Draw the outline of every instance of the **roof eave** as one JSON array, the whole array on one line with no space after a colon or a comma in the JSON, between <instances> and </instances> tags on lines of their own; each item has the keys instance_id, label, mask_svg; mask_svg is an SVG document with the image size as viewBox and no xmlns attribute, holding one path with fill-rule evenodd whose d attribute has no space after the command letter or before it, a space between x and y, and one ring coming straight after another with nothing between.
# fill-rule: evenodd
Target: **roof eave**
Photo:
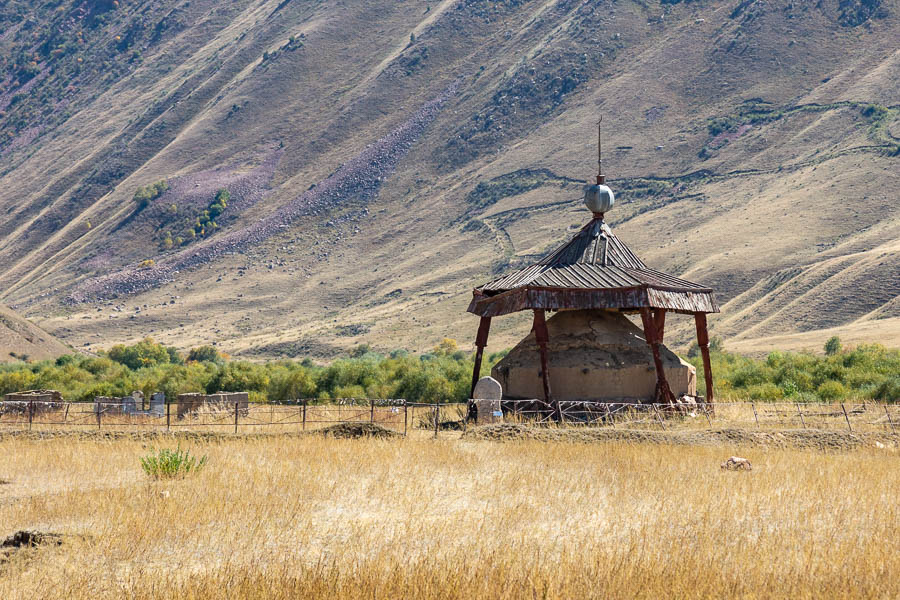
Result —
<instances>
[{"instance_id":1,"label":"roof eave","mask_svg":"<svg viewBox=\"0 0 900 600\"><path fill-rule=\"evenodd\" d=\"M670 288L647 285L629 287L599 289L553 288L525 286L488 296L479 288L473 289L473 298L467 310L474 314L485 317L501 316L524 310L601 309L632 311L647 308L663 309L686 314L717 313L719 308L709 288Z\"/></svg>"}]
</instances>

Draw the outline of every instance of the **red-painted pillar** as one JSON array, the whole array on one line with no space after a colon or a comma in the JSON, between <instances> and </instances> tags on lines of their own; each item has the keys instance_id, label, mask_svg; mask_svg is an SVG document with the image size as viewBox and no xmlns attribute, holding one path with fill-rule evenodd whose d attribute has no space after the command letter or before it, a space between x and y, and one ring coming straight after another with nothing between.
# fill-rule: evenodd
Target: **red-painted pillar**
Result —
<instances>
[{"instance_id":1,"label":"red-painted pillar","mask_svg":"<svg viewBox=\"0 0 900 600\"><path fill-rule=\"evenodd\" d=\"M706 400L711 406L714 402L713 383L713 379L709 349L709 338L708 333L707 318L705 313L695 313L695 319L698 344L700 349L703 362L706 391Z\"/></svg>"},{"instance_id":2,"label":"red-painted pillar","mask_svg":"<svg viewBox=\"0 0 900 600\"><path fill-rule=\"evenodd\" d=\"M541 371L544 399L552 408L554 414L554 418L559 421L561 417L559 404L553 399L551 389L549 375L549 364L547 347L549 340L549 333L546 325L545 312L541 308L534 310L534 318L533 327L540 353Z\"/></svg>"},{"instance_id":3,"label":"red-painted pillar","mask_svg":"<svg viewBox=\"0 0 900 600\"><path fill-rule=\"evenodd\" d=\"M490 328L491 317L481 317L476 338L476 352L469 398L468 413L468 418L473 420L476 416L474 403L471 400L474 394L474 390L479 378L482 364L484 349L486 346Z\"/></svg>"},{"instance_id":4,"label":"red-painted pillar","mask_svg":"<svg viewBox=\"0 0 900 600\"><path fill-rule=\"evenodd\" d=\"M665 322L665 311L661 309L652 311L648 308L641 308L641 314L646 340L652 351L657 378L656 394L655 403L674 403L674 395L669 387L662 362L659 346L662 341Z\"/></svg>"}]
</instances>

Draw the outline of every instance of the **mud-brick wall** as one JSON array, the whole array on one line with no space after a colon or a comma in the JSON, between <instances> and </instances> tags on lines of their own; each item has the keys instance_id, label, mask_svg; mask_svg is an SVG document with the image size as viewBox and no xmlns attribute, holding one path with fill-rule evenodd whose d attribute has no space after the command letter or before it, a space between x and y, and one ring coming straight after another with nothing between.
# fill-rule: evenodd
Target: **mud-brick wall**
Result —
<instances>
[{"instance_id":1,"label":"mud-brick wall","mask_svg":"<svg viewBox=\"0 0 900 600\"><path fill-rule=\"evenodd\" d=\"M193 393L179 394L177 398L177 419L183 419L185 415L198 412L202 409L213 410L226 410L233 411L236 403L240 415L245 416L249 413L249 394L245 392L221 392L214 394L207 394Z\"/></svg>"},{"instance_id":2,"label":"mud-brick wall","mask_svg":"<svg viewBox=\"0 0 900 600\"><path fill-rule=\"evenodd\" d=\"M17 392L6 394L3 399L6 404L3 412L26 412L31 407L35 414L39 414L59 410L62 406L63 398L60 392L53 390L28 390L30 391Z\"/></svg>"}]
</instances>

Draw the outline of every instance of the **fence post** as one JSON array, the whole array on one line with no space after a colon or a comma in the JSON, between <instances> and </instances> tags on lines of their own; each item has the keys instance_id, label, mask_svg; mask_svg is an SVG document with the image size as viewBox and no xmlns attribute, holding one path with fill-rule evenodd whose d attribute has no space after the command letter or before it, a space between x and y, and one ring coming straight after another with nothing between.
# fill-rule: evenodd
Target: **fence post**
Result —
<instances>
[{"instance_id":1,"label":"fence post","mask_svg":"<svg viewBox=\"0 0 900 600\"><path fill-rule=\"evenodd\" d=\"M806 429L806 427L800 407L799 403L795 403L796 408L802 424L804 429Z\"/></svg>"},{"instance_id":2,"label":"fence post","mask_svg":"<svg viewBox=\"0 0 900 600\"><path fill-rule=\"evenodd\" d=\"M238 430L238 423L239 413L238 408L239 404L236 400L235 402L234 417L234 433L237 434Z\"/></svg>"},{"instance_id":3,"label":"fence post","mask_svg":"<svg viewBox=\"0 0 900 600\"><path fill-rule=\"evenodd\" d=\"M703 411L707 421L710 429L712 428L711 422L709 414L710 412L710 406L708 402L704 402L703 405Z\"/></svg>"},{"instance_id":4,"label":"fence post","mask_svg":"<svg viewBox=\"0 0 900 600\"><path fill-rule=\"evenodd\" d=\"M438 437L439 421L440 410L440 406L439 402L435 402L434 423L434 437L436 438Z\"/></svg>"},{"instance_id":5,"label":"fence post","mask_svg":"<svg viewBox=\"0 0 900 600\"><path fill-rule=\"evenodd\" d=\"M562 404L563 403L559 402L557 404L559 412L560 420L560 424L561 426L565 426L565 416Z\"/></svg>"},{"instance_id":6,"label":"fence post","mask_svg":"<svg viewBox=\"0 0 900 600\"><path fill-rule=\"evenodd\" d=\"M890 415L887 404L884 404L884 409L889 423L891 428L892 433L896 433L893 422Z\"/></svg>"},{"instance_id":7,"label":"fence post","mask_svg":"<svg viewBox=\"0 0 900 600\"><path fill-rule=\"evenodd\" d=\"M406 400L404 398L403 402L404 414L404 426L403 433L405 437L407 435L408 417L408 404Z\"/></svg>"},{"instance_id":8,"label":"fence post","mask_svg":"<svg viewBox=\"0 0 900 600\"><path fill-rule=\"evenodd\" d=\"M166 431L169 432L171 423L171 399L166 397Z\"/></svg>"},{"instance_id":9,"label":"fence post","mask_svg":"<svg viewBox=\"0 0 900 600\"><path fill-rule=\"evenodd\" d=\"M34 400L29 400L28 419L28 428L30 432L32 428L34 410Z\"/></svg>"},{"instance_id":10,"label":"fence post","mask_svg":"<svg viewBox=\"0 0 900 600\"><path fill-rule=\"evenodd\" d=\"M370 399L370 423L374 423L374 411L375 403L374 399Z\"/></svg>"},{"instance_id":11,"label":"fence post","mask_svg":"<svg viewBox=\"0 0 900 600\"><path fill-rule=\"evenodd\" d=\"M755 420L758 430L760 427L756 410L755 407L755 403L751 402L751 407L752 407Z\"/></svg>"},{"instance_id":12,"label":"fence post","mask_svg":"<svg viewBox=\"0 0 900 600\"><path fill-rule=\"evenodd\" d=\"M67 402L66 405L63 424L67 424L67 417L71 403Z\"/></svg>"},{"instance_id":13,"label":"fence post","mask_svg":"<svg viewBox=\"0 0 900 600\"><path fill-rule=\"evenodd\" d=\"M302 405L302 430L304 431L306 430L307 410L307 399L301 399Z\"/></svg>"},{"instance_id":14,"label":"fence post","mask_svg":"<svg viewBox=\"0 0 900 600\"><path fill-rule=\"evenodd\" d=\"M102 407L103 403L98 401L97 406L97 418L98 430L101 429L102 415Z\"/></svg>"},{"instance_id":15,"label":"fence post","mask_svg":"<svg viewBox=\"0 0 900 600\"><path fill-rule=\"evenodd\" d=\"M850 423L848 414L846 410L843 402L842 401L841 406L843 412L848 426L848 430L852 432L852 428Z\"/></svg>"},{"instance_id":16,"label":"fence post","mask_svg":"<svg viewBox=\"0 0 900 600\"><path fill-rule=\"evenodd\" d=\"M665 430L666 430L665 424L664 424L659 411L658 404L653 404L655 414L656 414L660 424L664 431Z\"/></svg>"}]
</instances>

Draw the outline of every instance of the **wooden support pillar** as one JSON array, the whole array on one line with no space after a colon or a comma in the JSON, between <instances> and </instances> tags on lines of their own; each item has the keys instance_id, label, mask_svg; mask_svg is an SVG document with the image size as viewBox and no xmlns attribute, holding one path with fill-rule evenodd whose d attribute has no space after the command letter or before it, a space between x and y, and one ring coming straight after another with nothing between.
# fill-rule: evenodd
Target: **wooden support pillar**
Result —
<instances>
[{"instance_id":1,"label":"wooden support pillar","mask_svg":"<svg viewBox=\"0 0 900 600\"><path fill-rule=\"evenodd\" d=\"M652 311L648 308L641 308L641 314L646 340L651 349L657 376L657 381L655 402L660 403L673 404L675 399L667 380L661 358L659 346L663 340L665 320L665 310L659 309Z\"/></svg>"},{"instance_id":2,"label":"wooden support pillar","mask_svg":"<svg viewBox=\"0 0 900 600\"><path fill-rule=\"evenodd\" d=\"M554 419L560 422L561 418L559 406L557 402L553 400L550 384L549 375L549 366L547 345L549 341L549 335L546 323L544 310L537 308L534 312L534 317L533 328L540 353L541 373L543 387L544 399L552 407Z\"/></svg>"},{"instance_id":3,"label":"wooden support pillar","mask_svg":"<svg viewBox=\"0 0 900 600\"><path fill-rule=\"evenodd\" d=\"M709 349L709 340L706 313L695 313L695 319L698 344L700 349L703 363L706 392L706 402L711 405L714 403L713 382Z\"/></svg>"},{"instance_id":4,"label":"wooden support pillar","mask_svg":"<svg viewBox=\"0 0 900 600\"><path fill-rule=\"evenodd\" d=\"M481 317L476 338L476 353L474 363L472 379L469 398L468 413L467 418L472 419L476 418L476 408L474 404L471 400L477 383L479 379L482 364L484 348L486 347L490 327L491 317Z\"/></svg>"}]
</instances>

